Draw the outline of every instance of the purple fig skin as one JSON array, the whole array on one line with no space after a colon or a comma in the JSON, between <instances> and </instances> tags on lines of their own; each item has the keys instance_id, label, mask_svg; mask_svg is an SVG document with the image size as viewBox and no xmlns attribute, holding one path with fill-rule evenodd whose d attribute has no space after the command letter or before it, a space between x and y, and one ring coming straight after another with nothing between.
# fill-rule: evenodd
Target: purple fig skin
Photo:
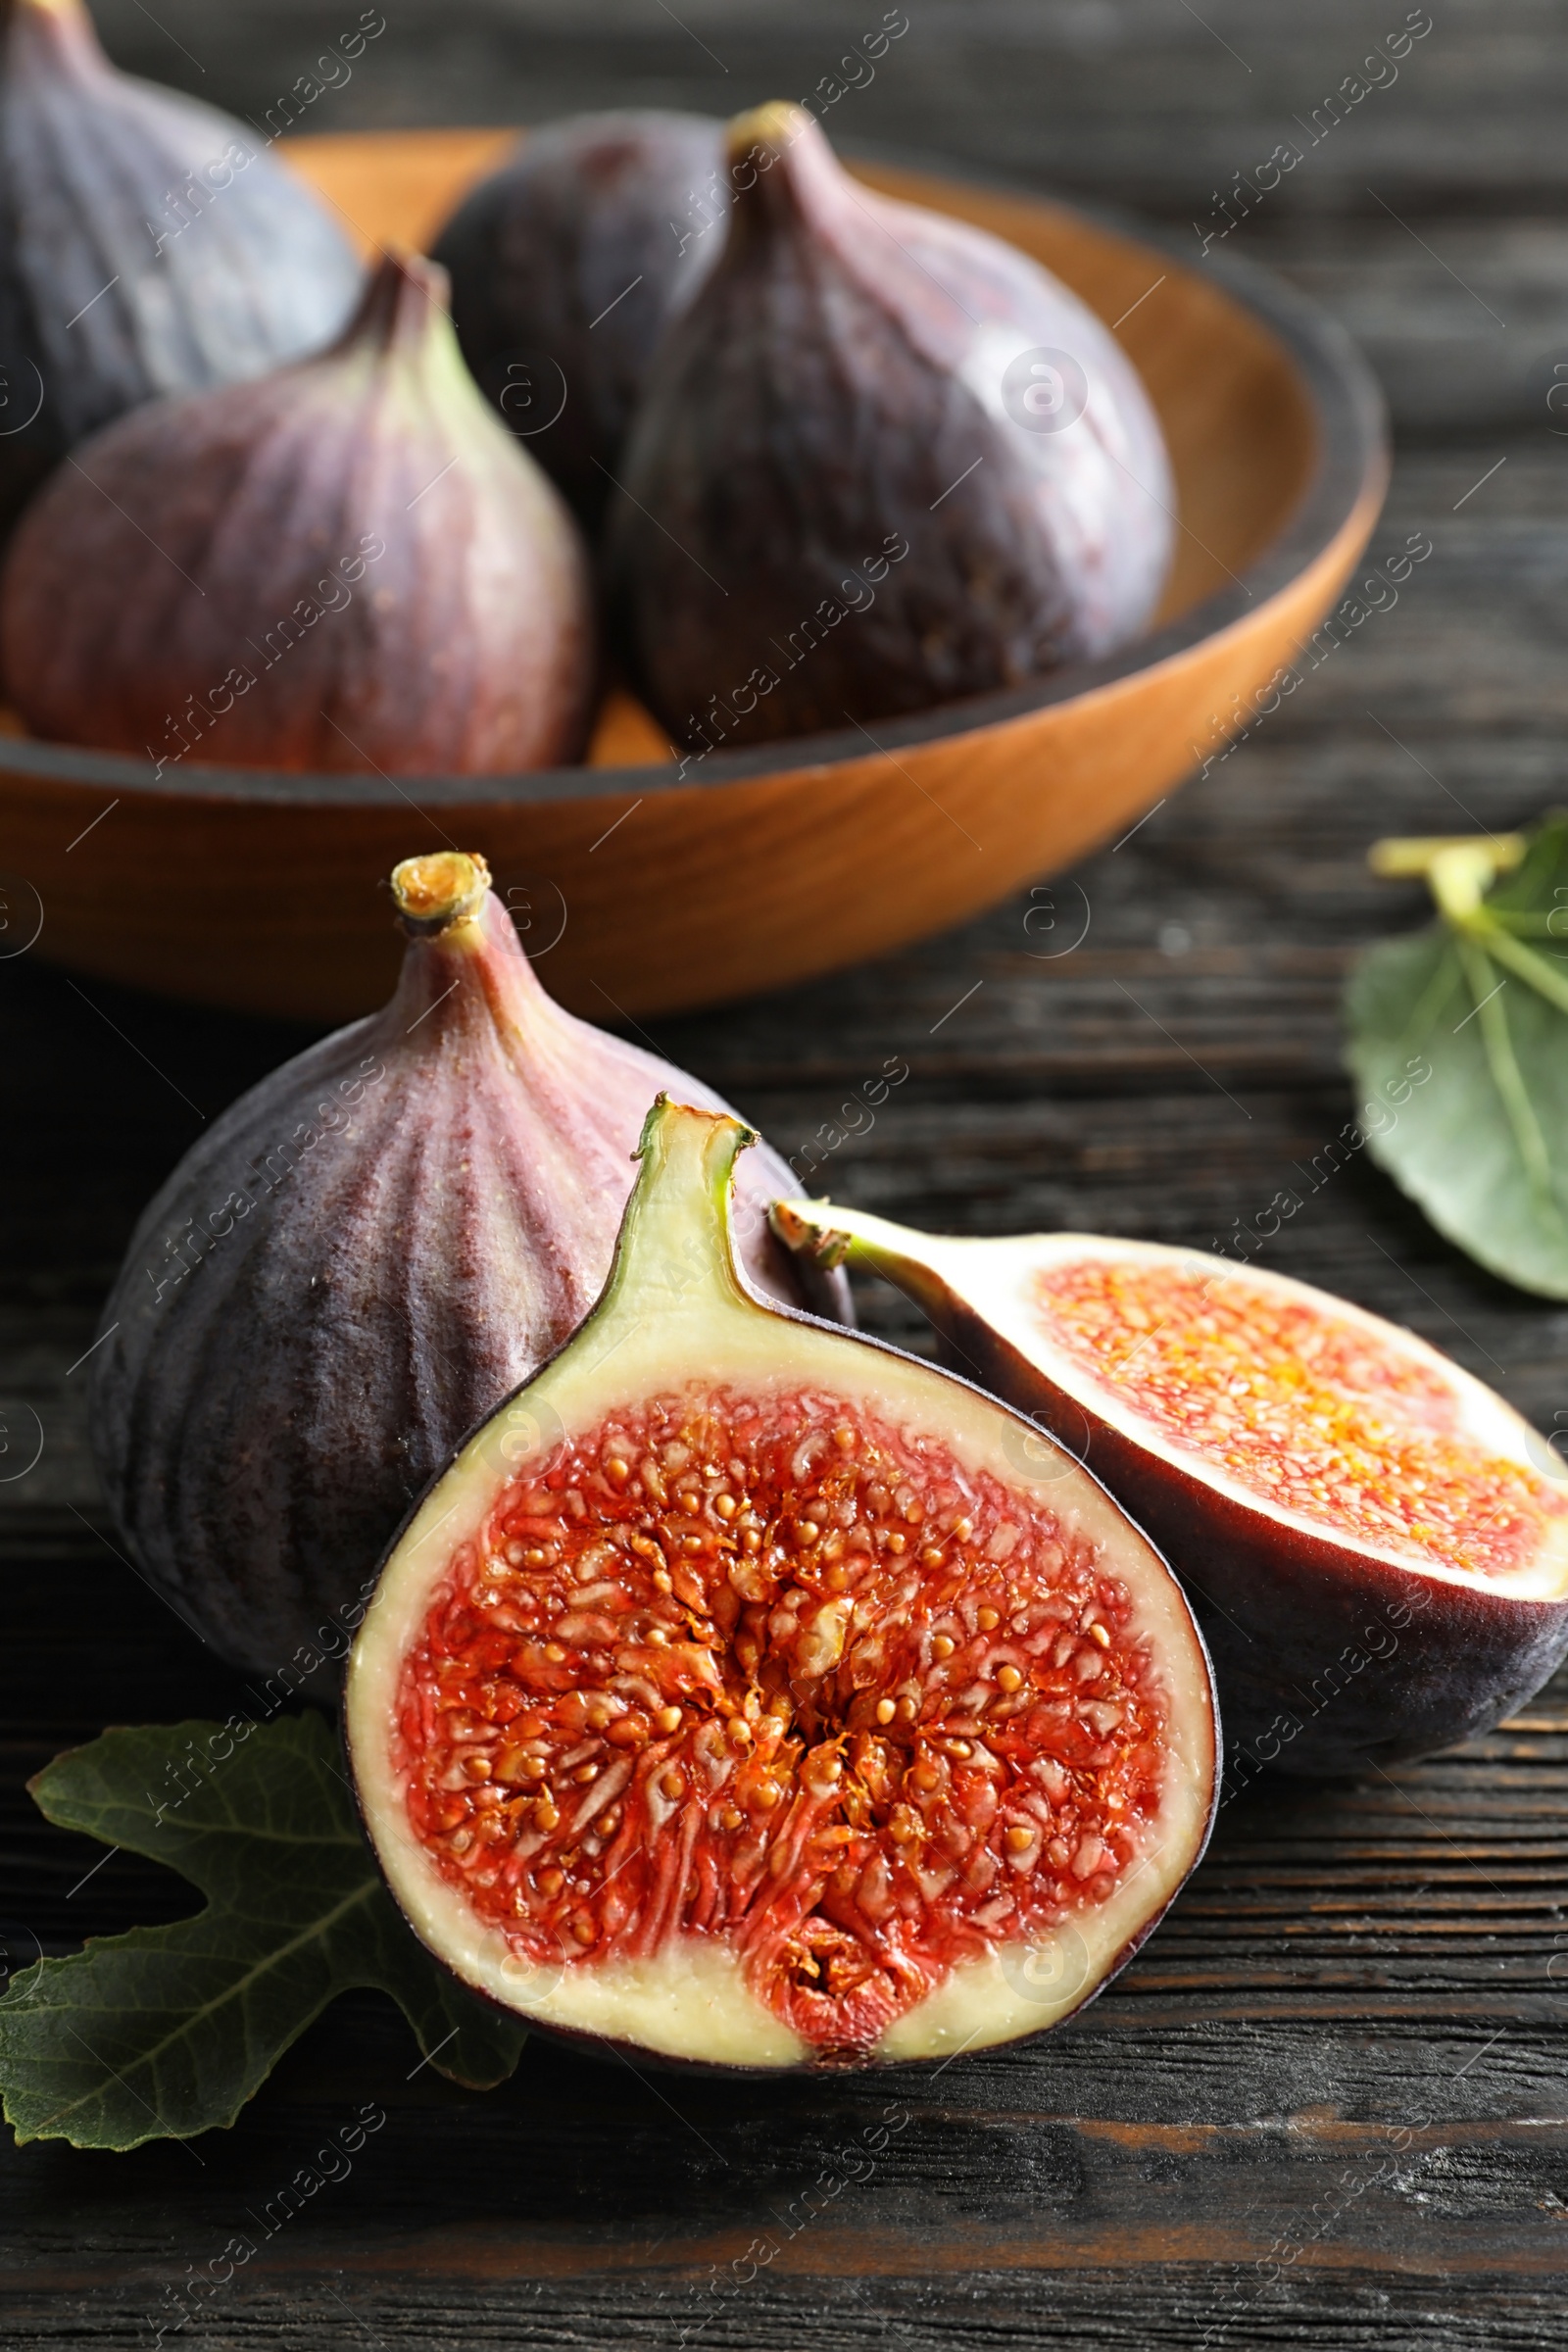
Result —
<instances>
[{"instance_id":1,"label":"purple fig skin","mask_svg":"<svg viewBox=\"0 0 1568 2352\"><path fill-rule=\"evenodd\" d=\"M554 479L590 532L599 526L655 351L671 319L689 305L719 256L729 193L722 158L723 125L714 119L656 110L627 110L569 118L529 132L513 157L466 197L431 249L452 277L454 320L465 357L485 393Z\"/></svg>"},{"instance_id":2,"label":"purple fig skin","mask_svg":"<svg viewBox=\"0 0 1568 2352\"><path fill-rule=\"evenodd\" d=\"M480 884L464 913L409 941L398 989L385 1009L314 1045L233 1104L186 1154L140 1220L105 1311L91 1398L92 1450L120 1532L141 1572L199 1635L236 1665L299 1679L345 1655L383 1550L409 1507L463 1438L567 1338L602 1289L635 1170L631 1155L656 1094L723 1109L719 1097L651 1054L579 1021L548 998L521 950L508 912ZM766 1227L766 1202L789 1185L789 1170L764 1147L747 1156L745 1264L760 1288L848 1316L848 1287L807 1289Z\"/></svg>"},{"instance_id":3,"label":"purple fig skin","mask_svg":"<svg viewBox=\"0 0 1568 2352\"><path fill-rule=\"evenodd\" d=\"M1397 1567L1357 1547L1285 1524L1262 1504L1246 1503L1118 1430L1095 1409L1093 1396L1064 1387L1004 1335L933 1267L881 1243L849 1253L898 1285L920 1306L940 1335L939 1359L1039 1422L1095 1475L1160 1549L1187 1590L1212 1657L1234 1767L1248 1777L1266 1766L1305 1779L1346 1776L1433 1752L1489 1732L1542 1686L1568 1652L1568 1601L1509 1595L1479 1580L1463 1587ZM794 1205L774 1209L775 1225L825 1264L843 1257L828 1205L811 1206L809 1226ZM1114 1250L1115 1243L1093 1236L1097 1256Z\"/></svg>"},{"instance_id":4,"label":"purple fig skin","mask_svg":"<svg viewBox=\"0 0 1568 2352\"><path fill-rule=\"evenodd\" d=\"M149 398L250 378L321 347L341 331L360 294L364 272L349 241L321 201L273 159L247 126L210 107L117 72L105 55L81 0L13 0L4 15L0 139L4 230L0 234L0 360L10 400L0 449L0 518L7 518L67 449ZM42 401L36 416L19 433L35 397Z\"/></svg>"},{"instance_id":5,"label":"purple fig skin","mask_svg":"<svg viewBox=\"0 0 1568 2352\"><path fill-rule=\"evenodd\" d=\"M586 738L595 677L587 553L560 496L485 405L463 365L445 309L446 275L426 261L387 256L345 335L328 353L254 382L144 406L86 444L42 491L17 530L0 582L0 657L12 701L35 735L148 755L158 771L185 757L285 769L483 773L519 771L578 758Z\"/></svg>"},{"instance_id":6,"label":"purple fig skin","mask_svg":"<svg viewBox=\"0 0 1568 2352\"><path fill-rule=\"evenodd\" d=\"M701 751L836 727L1021 684L1059 663L1104 655L1150 622L1168 567L1175 497L1159 426L1138 376L1104 328L1073 295L1026 257L981 230L858 188L840 168L812 117L773 105L732 124L728 152L736 192L723 258L657 355L607 528L607 560L617 628L641 693L677 739ZM1060 430L1043 430L1011 376L1036 352L1065 353L1087 403Z\"/></svg>"}]
</instances>

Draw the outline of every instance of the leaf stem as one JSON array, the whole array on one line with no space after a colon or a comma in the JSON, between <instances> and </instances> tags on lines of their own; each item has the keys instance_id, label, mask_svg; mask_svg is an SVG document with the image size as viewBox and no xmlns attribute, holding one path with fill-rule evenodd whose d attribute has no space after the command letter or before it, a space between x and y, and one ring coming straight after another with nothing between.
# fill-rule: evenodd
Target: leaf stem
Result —
<instances>
[{"instance_id":1,"label":"leaf stem","mask_svg":"<svg viewBox=\"0 0 1568 2352\"><path fill-rule=\"evenodd\" d=\"M1405 1052L1419 1047L1430 1034L1445 1004L1460 982L1461 972L1455 951L1456 944L1450 935L1446 942L1432 976L1417 1002L1400 1039L1400 1051Z\"/></svg>"},{"instance_id":2,"label":"leaf stem","mask_svg":"<svg viewBox=\"0 0 1568 2352\"><path fill-rule=\"evenodd\" d=\"M1568 1012L1568 977L1558 973L1537 951L1527 946L1498 924L1490 909L1483 909L1464 926L1466 933L1484 945L1485 952L1506 965L1560 1010Z\"/></svg>"},{"instance_id":3,"label":"leaf stem","mask_svg":"<svg viewBox=\"0 0 1568 2352\"><path fill-rule=\"evenodd\" d=\"M1506 976L1499 985L1488 954L1466 927L1456 932L1456 944L1470 988L1490 1072L1508 1118L1538 1211L1560 1229L1563 1220L1552 1192L1549 1157L1514 1051L1503 999Z\"/></svg>"}]
</instances>

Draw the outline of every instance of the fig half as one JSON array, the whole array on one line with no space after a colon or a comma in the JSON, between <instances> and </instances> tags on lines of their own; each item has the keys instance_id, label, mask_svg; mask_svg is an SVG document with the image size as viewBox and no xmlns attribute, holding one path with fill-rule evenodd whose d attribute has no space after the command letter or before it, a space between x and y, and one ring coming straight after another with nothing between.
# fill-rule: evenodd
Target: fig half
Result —
<instances>
[{"instance_id":1,"label":"fig half","mask_svg":"<svg viewBox=\"0 0 1568 2352\"><path fill-rule=\"evenodd\" d=\"M814 119L798 107L773 103L730 124L726 161L734 194L723 256L657 351L608 523L607 556L628 657L645 698L678 740L699 751L872 719L1019 684L1063 662L1098 657L1137 634L1152 617L1169 562L1175 495L1158 421L1134 368L1088 307L1022 253L971 225L874 194L844 173Z\"/></svg>"},{"instance_id":2,"label":"fig half","mask_svg":"<svg viewBox=\"0 0 1568 2352\"><path fill-rule=\"evenodd\" d=\"M364 1816L390 1887L420 1938L471 1986L538 2024L692 2062L763 2069L949 2057L1040 2030L1080 2006L1138 1948L1199 1857L1213 1814L1216 1728L1207 1659L1186 1600L1156 1552L1091 1477L1011 1412L952 1375L758 1299L739 1279L726 1218L740 1123L660 1099L644 1129L639 1173L604 1297L564 1348L484 1424L427 1494L389 1552L347 1676L346 1736Z\"/></svg>"},{"instance_id":3,"label":"fig half","mask_svg":"<svg viewBox=\"0 0 1568 2352\"><path fill-rule=\"evenodd\" d=\"M721 1108L720 1100L657 1056L567 1014L541 988L480 858L440 852L399 865L391 889L408 943L398 990L384 1010L311 1046L213 1121L140 1219L103 1316L90 1404L93 1453L123 1543L146 1579L225 1657L282 1680L275 1700L345 1653L379 1554L421 1489L466 1432L560 1345L603 1288L632 1178L631 1153L655 1094L672 1084ZM745 1252L752 1279L848 1312L847 1288L807 1282L767 1230L765 1202L789 1178L783 1161L763 1151L749 1178Z\"/></svg>"},{"instance_id":4,"label":"fig half","mask_svg":"<svg viewBox=\"0 0 1568 2352\"><path fill-rule=\"evenodd\" d=\"M10 0L0 19L3 59L0 110L0 384L5 400L0 445L0 521L6 521L43 474L85 436L148 398L253 377L322 345L342 329L359 294L363 273L350 242L323 204L238 122L202 103L120 73L104 54L82 0Z\"/></svg>"},{"instance_id":5,"label":"fig half","mask_svg":"<svg viewBox=\"0 0 1568 2352\"><path fill-rule=\"evenodd\" d=\"M775 1230L823 1265L860 1264L903 1288L935 1323L954 1358L1085 1460L1158 1542L1191 1592L1214 1658L1228 1736L1258 1762L1309 1777L1348 1772L1456 1743L1491 1729L1543 1684L1568 1650L1568 1470L1541 1435L1482 1383L1409 1332L1298 1280L1189 1250L1076 1233L982 1239L933 1237L825 1202L793 1201L774 1208Z\"/></svg>"}]
</instances>

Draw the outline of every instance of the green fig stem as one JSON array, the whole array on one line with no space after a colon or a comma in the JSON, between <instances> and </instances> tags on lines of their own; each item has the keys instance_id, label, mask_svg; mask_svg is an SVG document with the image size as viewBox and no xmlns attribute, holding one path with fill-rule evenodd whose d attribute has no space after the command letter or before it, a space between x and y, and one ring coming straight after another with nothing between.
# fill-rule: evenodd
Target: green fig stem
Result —
<instances>
[{"instance_id":1,"label":"green fig stem","mask_svg":"<svg viewBox=\"0 0 1568 2352\"><path fill-rule=\"evenodd\" d=\"M24 32L28 26L35 27L53 45L49 53L58 61L82 69L113 70L83 0L5 0L0 10L0 37L8 35L15 29Z\"/></svg>"},{"instance_id":2,"label":"green fig stem","mask_svg":"<svg viewBox=\"0 0 1568 2352\"><path fill-rule=\"evenodd\" d=\"M735 1266L730 1208L736 1159L758 1140L755 1132L733 1116L682 1104L661 1093L648 1112L636 1155L640 1165L617 1243L610 1280L596 1315L631 1300L635 1313L667 1316L689 1311L711 1312L717 1301L745 1304L747 1294Z\"/></svg>"},{"instance_id":3,"label":"green fig stem","mask_svg":"<svg viewBox=\"0 0 1568 2352\"><path fill-rule=\"evenodd\" d=\"M391 888L401 923L411 937L430 937L477 914L483 906L492 876L482 856L447 851L405 859L392 871Z\"/></svg>"},{"instance_id":4,"label":"green fig stem","mask_svg":"<svg viewBox=\"0 0 1568 2352\"><path fill-rule=\"evenodd\" d=\"M910 1230L863 1211L840 1207L828 1200L775 1200L768 1214L773 1233L785 1247L828 1272L844 1265L875 1274L901 1288L935 1320L939 1320L956 1259L985 1245L961 1238L911 1234ZM911 1254L909 1244L918 1243L919 1254Z\"/></svg>"}]
</instances>

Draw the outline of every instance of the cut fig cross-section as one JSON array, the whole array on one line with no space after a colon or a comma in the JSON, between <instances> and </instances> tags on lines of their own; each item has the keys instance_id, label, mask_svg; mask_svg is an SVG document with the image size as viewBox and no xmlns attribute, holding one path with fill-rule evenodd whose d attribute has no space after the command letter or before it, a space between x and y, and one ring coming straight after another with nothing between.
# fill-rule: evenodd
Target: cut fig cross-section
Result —
<instances>
[{"instance_id":1,"label":"cut fig cross-section","mask_svg":"<svg viewBox=\"0 0 1568 2352\"><path fill-rule=\"evenodd\" d=\"M1042 2030L1078 2007L1138 1948L1199 1858L1213 1815L1217 1732L1207 1656L1181 1590L1156 1552L1088 1473L1024 1420L953 1375L760 1298L737 1274L727 1220L740 1122L659 1100L644 1130L640 1169L604 1297L565 1347L484 1425L431 1488L390 1551L351 1662L345 1705L349 1749L365 1820L392 1891L418 1935L468 1984L544 2027L697 2063L758 2069L944 2058Z\"/></svg>"},{"instance_id":2,"label":"cut fig cross-section","mask_svg":"<svg viewBox=\"0 0 1568 2352\"><path fill-rule=\"evenodd\" d=\"M933 1237L820 1201L778 1204L774 1229L822 1266L863 1265L905 1289L940 1330L952 1360L1040 1422L1098 1475L1162 1547L1189 1588L1213 1654L1228 1736L1261 1762L1311 1777L1426 1753L1490 1730L1541 1686L1568 1650L1568 1468L1540 1434L1481 1382L1408 1331L1298 1280L1191 1250L1078 1233L994 1238Z\"/></svg>"}]
</instances>

